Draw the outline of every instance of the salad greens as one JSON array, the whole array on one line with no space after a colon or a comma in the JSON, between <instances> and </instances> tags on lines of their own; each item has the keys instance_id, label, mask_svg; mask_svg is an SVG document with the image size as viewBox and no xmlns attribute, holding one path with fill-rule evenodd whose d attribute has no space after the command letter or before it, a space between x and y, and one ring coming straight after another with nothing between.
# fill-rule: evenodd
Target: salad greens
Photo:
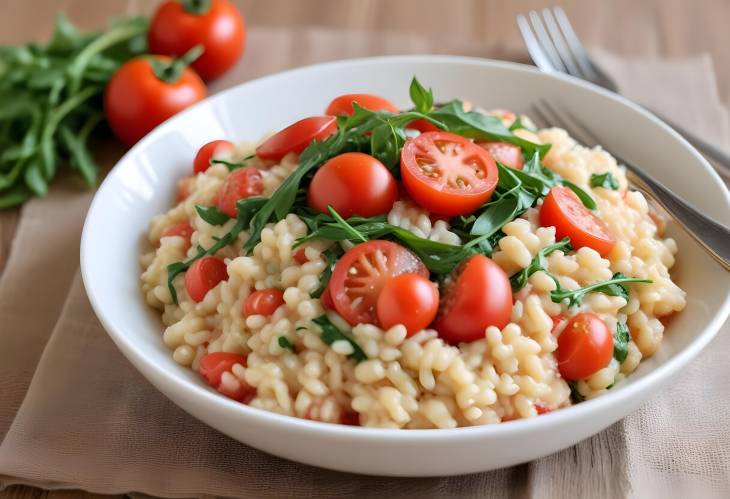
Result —
<instances>
[{"instance_id":1,"label":"salad greens","mask_svg":"<svg viewBox=\"0 0 730 499\"><path fill-rule=\"evenodd\" d=\"M356 341L346 334L338 329L329 319L325 314L313 319L312 322L321 328L321 338L324 343L331 346L335 341L344 340L351 344L353 348L353 352L347 356L358 362L365 361L368 357Z\"/></svg>"},{"instance_id":2,"label":"salad greens","mask_svg":"<svg viewBox=\"0 0 730 499\"><path fill-rule=\"evenodd\" d=\"M512 286L513 292L517 292L525 286L530 276L540 270L545 272L555 283L557 288L561 288L558 280L554 275L547 271L545 258L555 251L560 250L566 252L572 250L569 238L566 237L557 243L550 245L540 250L528 266L519 272L510 277L510 281Z\"/></svg>"},{"instance_id":3,"label":"salad greens","mask_svg":"<svg viewBox=\"0 0 730 499\"><path fill-rule=\"evenodd\" d=\"M17 46L0 46L0 209L21 204L31 196L44 196L58 169L59 160L79 172L85 183L91 187L96 185L99 168L89 152L86 144L91 134L102 120L100 97L106 84L118 68L129 59L146 51L147 21L143 18L125 18L117 20L107 31L98 33L81 32L61 14L56 19L55 31L50 42L44 45L33 43Z\"/></svg>"},{"instance_id":4,"label":"salad greens","mask_svg":"<svg viewBox=\"0 0 730 499\"><path fill-rule=\"evenodd\" d=\"M576 290L566 290L559 287L555 290L551 292L551 300L556 303L560 303L564 300L568 300L568 306L573 307L579 305L584 297L589 293L594 292L599 292L611 296L619 296L628 300L629 296L628 288L624 285L627 283L652 283L652 281L647 279L630 278L619 272L613 275L611 279L593 284Z\"/></svg>"},{"instance_id":5,"label":"salad greens","mask_svg":"<svg viewBox=\"0 0 730 499\"><path fill-rule=\"evenodd\" d=\"M630 338L629 330L625 322L618 322L614 336L614 351L613 356L619 363L623 363L626 359L628 355L628 345Z\"/></svg>"},{"instance_id":6,"label":"salad greens","mask_svg":"<svg viewBox=\"0 0 730 499\"><path fill-rule=\"evenodd\" d=\"M600 174L592 174L590 178L590 183L591 187L602 187L608 189L615 190L619 190L619 184L618 182L611 172L607 172Z\"/></svg>"}]
</instances>

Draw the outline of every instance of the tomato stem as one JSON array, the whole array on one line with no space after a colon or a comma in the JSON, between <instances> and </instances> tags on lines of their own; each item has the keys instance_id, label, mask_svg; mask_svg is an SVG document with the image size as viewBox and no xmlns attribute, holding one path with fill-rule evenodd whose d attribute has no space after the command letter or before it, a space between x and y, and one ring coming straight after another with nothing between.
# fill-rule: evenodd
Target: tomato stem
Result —
<instances>
[{"instance_id":1,"label":"tomato stem","mask_svg":"<svg viewBox=\"0 0 730 499\"><path fill-rule=\"evenodd\" d=\"M181 3L185 11L192 14L201 15L206 14L210 9L212 5L212 0L181 0Z\"/></svg>"},{"instance_id":2,"label":"tomato stem","mask_svg":"<svg viewBox=\"0 0 730 499\"><path fill-rule=\"evenodd\" d=\"M173 84L177 82L182 75L184 70L204 52L204 48L200 43L192 48L181 57L172 59L168 63L157 58L151 58L150 63L155 74L158 79L169 84Z\"/></svg>"}]
</instances>

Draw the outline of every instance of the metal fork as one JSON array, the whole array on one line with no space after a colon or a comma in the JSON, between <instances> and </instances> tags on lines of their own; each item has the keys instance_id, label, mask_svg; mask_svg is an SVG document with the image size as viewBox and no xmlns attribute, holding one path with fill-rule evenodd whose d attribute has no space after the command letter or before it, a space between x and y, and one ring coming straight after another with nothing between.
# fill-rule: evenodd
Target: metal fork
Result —
<instances>
[{"instance_id":1,"label":"metal fork","mask_svg":"<svg viewBox=\"0 0 730 499\"><path fill-rule=\"evenodd\" d=\"M659 204L704 248L727 270L730 270L730 229L704 215L691 205L684 201L676 195L667 187L639 168L619 156L609 152L620 163L626 167L628 179L634 186ZM565 129L569 135L588 147L599 145L599 140L595 133L583 122L572 113L563 109L559 110L545 100L540 100L530 110L535 122L540 128L555 126Z\"/></svg>"},{"instance_id":2,"label":"metal fork","mask_svg":"<svg viewBox=\"0 0 730 499\"><path fill-rule=\"evenodd\" d=\"M562 72L588 81L619 94L619 88L615 81L594 63L581 43L563 9L559 7L541 9L541 14L534 10L529 12L527 16L517 15L517 23L527 49L536 66L544 72ZM730 155L654 111L650 110L698 149L716 162L715 169L725 180L730 181Z\"/></svg>"}]
</instances>

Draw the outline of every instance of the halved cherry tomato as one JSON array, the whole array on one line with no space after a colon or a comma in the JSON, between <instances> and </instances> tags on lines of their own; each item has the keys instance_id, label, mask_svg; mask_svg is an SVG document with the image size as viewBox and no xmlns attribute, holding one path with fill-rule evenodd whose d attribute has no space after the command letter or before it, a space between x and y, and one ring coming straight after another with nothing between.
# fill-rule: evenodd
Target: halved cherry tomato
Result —
<instances>
[{"instance_id":1,"label":"halved cherry tomato","mask_svg":"<svg viewBox=\"0 0 730 499\"><path fill-rule=\"evenodd\" d=\"M519 146L505 142L481 142L477 144L488 151L495 161L512 168L520 170L524 167L524 160L522 152Z\"/></svg>"},{"instance_id":2,"label":"halved cherry tomato","mask_svg":"<svg viewBox=\"0 0 730 499\"><path fill-rule=\"evenodd\" d=\"M538 415L546 414L547 413L551 412L551 409L547 407L540 403L536 403L534 406Z\"/></svg>"},{"instance_id":3,"label":"halved cherry tomato","mask_svg":"<svg viewBox=\"0 0 730 499\"><path fill-rule=\"evenodd\" d=\"M246 357L235 353L219 352L205 354L200 360L199 367L199 372L209 385L224 395L235 400L246 403L255 395L256 390L245 383L236 378L239 387L231 390L226 386L221 385L221 378L224 372L231 372L232 368L235 364L240 364L246 366Z\"/></svg>"},{"instance_id":4,"label":"halved cherry tomato","mask_svg":"<svg viewBox=\"0 0 730 499\"><path fill-rule=\"evenodd\" d=\"M416 138L407 140L401 152L401 173L404 184L410 196L420 205L434 213L451 216L469 214L490 199L498 180L498 172L495 162L487 152L467 139L449 132L440 131L423 133Z\"/></svg>"},{"instance_id":5,"label":"halved cherry tomato","mask_svg":"<svg viewBox=\"0 0 730 499\"><path fill-rule=\"evenodd\" d=\"M184 222L182 223L174 224L169 226L162 230L160 238L167 237L178 236L183 238L189 247L194 229L189 222Z\"/></svg>"},{"instance_id":6,"label":"halved cherry tomato","mask_svg":"<svg viewBox=\"0 0 730 499\"><path fill-rule=\"evenodd\" d=\"M372 240L355 246L346 252L335 265L329 285L332 300L338 313L353 326L359 323L377 324L376 307L377 299L386 283L394 277L406 273L416 273L427 279L430 273L419 258L405 248L393 242L381 240Z\"/></svg>"},{"instance_id":7,"label":"halved cherry tomato","mask_svg":"<svg viewBox=\"0 0 730 499\"><path fill-rule=\"evenodd\" d=\"M608 365L613 355L613 337L608 327L599 317L592 313L580 313L571 318L558 338L558 348L556 354L558 362L558 368L561 375L565 380L578 380L590 376Z\"/></svg>"},{"instance_id":8,"label":"halved cherry tomato","mask_svg":"<svg viewBox=\"0 0 730 499\"><path fill-rule=\"evenodd\" d=\"M333 116L316 116L300 120L278 132L256 148L256 153L259 157L276 161L280 160L287 154L293 152L299 154L314 140L323 140L333 134L337 131L337 119Z\"/></svg>"},{"instance_id":9,"label":"halved cherry tomato","mask_svg":"<svg viewBox=\"0 0 730 499\"><path fill-rule=\"evenodd\" d=\"M494 261L483 255L475 255L459 266L444 286L441 309L433 327L445 341L454 344L462 342L469 342L484 338L486 327L495 326L501 329L509 322L512 310L512 291L509 279L505 273Z\"/></svg>"},{"instance_id":10,"label":"halved cherry tomato","mask_svg":"<svg viewBox=\"0 0 730 499\"><path fill-rule=\"evenodd\" d=\"M437 286L427 278L417 274L407 273L395 277L386 282L378 296L376 308L377 316L380 326L384 329L388 329L398 324L405 325L409 336L427 327L433 320L438 312L439 302L439 295Z\"/></svg>"},{"instance_id":11,"label":"halved cherry tomato","mask_svg":"<svg viewBox=\"0 0 730 499\"><path fill-rule=\"evenodd\" d=\"M321 304L324 309L329 310L336 310L335 305L332 298L329 285L327 286L322 293L320 297Z\"/></svg>"},{"instance_id":12,"label":"halved cherry tomato","mask_svg":"<svg viewBox=\"0 0 730 499\"><path fill-rule=\"evenodd\" d=\"M158 125L180 111L201 100L206 97L206 87L198 75L192 70L186 67L175 81L160 78L153 68L153 59L158 64L172 65L172 60L163 56L146 56L132 59L123 64L112 77L106 87L104 94L104 109L106 118L114 134L125 144L132 145Z\"/></svg>"},{"instance_id":13,"label":"halved cherry tomato","mask_svg":"<svg viewBox=\"0 0 730 499\"><path fill-rule=\"evenodd\" d=\"M331 158L316 171L308 190L308 203L311 208L322 213L328 213L329 204L343 217L348 218L356 214L365 217L371 217L388 213L398 197L398 186L393 176L381 162L369 155L357 152L349 152Z\"/></svg>"},{"instance_id":14,"label":"halved cherry tomato","mask_svg":"<svg viewBox=\"0 0 730 499\"><path fill-rule=\"evenodd\" d=\"M193 301L198 302L202 301L208 291L215 287L220 282L228 279L228 275L226 265L223 260L217 257L208 255L196 260L185 273L185 287L189 296Z\"/></svg>"},{"instance_id":15,"label":"halved cherry tomato","mask_svg":"<svg viewBox=\"0 0 730 499\"><path fill-rule=\"evenodd\" d=\"M348 425L353 426L360 426L359 413L349 410L344 412L343 412L340 418L340 424Z\"/></svg>"},{"instance_id":16,"label":"halved cherry tomato","mask_svg":"<svg viewBox=\"0 0 730 499\"><path fill-rule=\"evenodd\" d=\"M169 0L160 5L152 18L148 35L148 44L152 53L179 57L198 44L205 46L203 53L191 66L206 80L217 78L236 63L244 51L246 34L244 20L240 12L228 0L192 1L175 1Z\"/></svg>"},{"instance_id":17,"label":"halved cherry tomato","mask_svg":"<svg viewBox=\"0 0 730 499\"><path fill-rule=\"evenodd\" d=\"M560 327L561 332L562 331L562 327L567 321L566 317L562 314L561 314L556 315L551 317L553 324L551 331L551 333L555 335Z\"/></svg>"},{"instance_id":18,"label":"halved cherry tomato","mask_svg":"<svg viewBox=\"0 0 730 499\"><path fill-rule=\"evenodd\" d=\"M243 310L244 316L259 315L268 316L273 314L284 302L283 292L275 288L267 288L269 289L257 290L250 294L245 300L243 306Z\"/></svg>"},{"instance_id":19,"label":"halved cherry tomato","mask_svg":"<svg viewBox=\"0 0 730 499\"><path fill-rule=\"evenodd\" d=\"M202 146L197 153L194 160L194 173L200 173L205 171L211 166L211 160L215 158L218 154L231 150L234 146L232 142L225 140L214 140Z\"/></svg>"},{"instance_id":20,"label":"halved cherry tomato","mask_svg":"<svg viewBox=\"0 0 730 499\"><path fill-rule=\"evenodd\" d=\"M260 171L253 167L248 167L235 170L227 177L218 193L217 204L219 210L231 217L236 217L237 213L236 204L238 200L259 195L264 191L263 177Z\"/></svg>"},{"instance_id":21,"label":"halved cherry tomato","mask_svg":"<svg viewBox=\"0 0 730 499\"><path fill-rule=\"evenodd\" d=\"M306 255L304 247L299 247L295 252L293 256L293 258L298 264L302 265L308 262L309 261Z\"/></svg>"},{"instance_id":22,"label":"halved cherry tomato","mask_svg":"<svg viewBox=\"0 0 730 499\"><path fill-rule=\"evenodd\" d=\"M583 205L577 196L569 188L562 186L554 186L544 199L539 215L541 226L554 226L556 230L556 240L569 237L572 246L577 249L586 246L595 250L603 256L608 255L616 242L604 222Z\"/></svg>"},{"instance_id":23,"label":"halved cherry tomato","mask_svg":"<svg viewBox=\"0 0 730 499\"><path fill-rule=\"evenodd\" d=\"M396 113L400 110L388 100L379 96L371 94L346 94L337 97L328 105L325 114L333 116L345 115L350 116L354 113L353 102L356 102L359 106L371 111L386 111Z\"/></svg>"},{"instance_id":24,"label":"halved cherry tomato","mask_svg":"<svg viewBox=\"0 0 730 499\"><path fill-rule=\"evenodd\" d=\"M440 130L437 126L430 122L424 119L419 119L411 122L405 127L407 128L414 129L419 131L422 133L434 131L438 131Z\"/></svg>"}]
</instances>

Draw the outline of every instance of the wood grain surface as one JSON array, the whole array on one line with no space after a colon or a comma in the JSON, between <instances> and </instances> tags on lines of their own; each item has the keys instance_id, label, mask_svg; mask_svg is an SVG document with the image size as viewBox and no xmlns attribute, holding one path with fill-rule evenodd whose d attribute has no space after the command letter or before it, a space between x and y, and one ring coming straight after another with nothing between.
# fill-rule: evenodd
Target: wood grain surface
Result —
<instances>
[{"instance_id":1,"label":"wood grain surface","mask_svg":"<svg viewBox=\"0 0 730 499\"><path fill-rule=\"evenodd\" d=\"M314 26L324 28L398 32L402 34L430 35L483 43L486 52L506 53L525 58L526 54L514 20L516 14L549 5L545 0L352 0L235 0L244 13L249 26L277 28ZM712 0L570 0L553 2L564 6L584 43L628 56L682 57L706 52L712 56L717 73L720 96L726 104L730 103L730 59L727 55L730 44L730 32L726 25L730 15L730 0ZM110 16L136 13L150 14L158 2L142 0L3 0L0 12L0 45L47 39L52 29L55 13L62 9L75 22L86 28L97 28L104 25ZM0 493L0 499L52 498L57 499L111 497L78 491L49 491L14 485ZM0 212L0 272L11 242L20 210Z\"/></svg>"}]
</instances>

